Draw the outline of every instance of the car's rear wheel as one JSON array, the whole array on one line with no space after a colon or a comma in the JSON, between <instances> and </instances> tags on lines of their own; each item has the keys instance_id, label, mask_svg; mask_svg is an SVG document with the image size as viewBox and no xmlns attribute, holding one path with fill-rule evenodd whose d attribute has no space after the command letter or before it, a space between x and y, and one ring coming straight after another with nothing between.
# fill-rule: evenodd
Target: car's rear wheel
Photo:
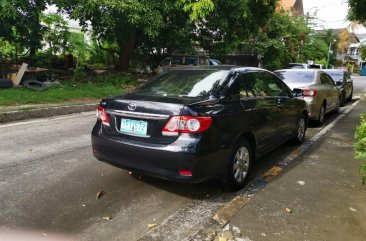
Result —
<instances>
[{"instance_id":1,"label":"car's rear wheel","mask_svg":"<svg viewBox=\"0 0 366 241\"><path fill-rule=\"evenodd\" d=\"M306 121L306 117L303 113L302 115L299 119L297 127L296 136L294 137L292 142L295 144L302 144L304 142L305 138L306 130L307 130Z\"/></svg>"},{"instance_id":2,"label":"car's rear wheel","mask_svg":"<svg viewBox=\"0 0 366 241\"><path fill-rule=\"evenodd\" d=\"M244 187L248 179L249 173L251 167L251 163L253 158L253 154L252 148L248 141L244 140L239 140L235 145L232 153L230 157L230 162L228 170L228 180L233 190L238 190Z\"/></svg>"},{"instance_id":3,"label":"car's rear wheel","mask_svg":"<svg viewBox=\"0 0 366 241\"><path fill-rule=\"evenodd\" d=\"M319 113L317 123L318 125L322 125L324 123L325 117L325 112L326 108L325 105L326 107L325 103L323 103L319 111Z\"/></svg>"},{"instance_id":4,"label":"car's rear wheel","mask_svg":"<svg viewBox=\"0 0 366 241\"><path fill-rule=\"evenodd\" d=\"M334 113L339 113L340 111L340 107L342 103L342 96L340 96L336 105L335 110L334 108Z\"/></svg>"}]
</instances>

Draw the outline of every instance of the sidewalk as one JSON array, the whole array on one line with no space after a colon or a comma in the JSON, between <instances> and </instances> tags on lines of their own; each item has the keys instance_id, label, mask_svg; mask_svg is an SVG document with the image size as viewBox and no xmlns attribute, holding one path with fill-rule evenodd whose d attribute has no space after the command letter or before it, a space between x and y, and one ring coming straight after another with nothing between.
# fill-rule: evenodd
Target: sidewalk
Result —
<instances>
[{"instance_id":1,"label":"sidewalk","mask_svg":"<svg viewBox=\"0 0 366 241\"><path fill-rule=\"evenodd\" d=\"M215 240L226 240L255 241L269 240L294 241L300 240L319 241L366 241L366 187L361 186L361 178L356 174L361 162L354 159L354 151L353 147L355 126L359 123L359 113L366 113L366 102L360 102L348 116L342 120L325 136L301 157L277 179L268 184L263 190L255 195L234 217L216 238Z\"/></svg>"}]
</instances>

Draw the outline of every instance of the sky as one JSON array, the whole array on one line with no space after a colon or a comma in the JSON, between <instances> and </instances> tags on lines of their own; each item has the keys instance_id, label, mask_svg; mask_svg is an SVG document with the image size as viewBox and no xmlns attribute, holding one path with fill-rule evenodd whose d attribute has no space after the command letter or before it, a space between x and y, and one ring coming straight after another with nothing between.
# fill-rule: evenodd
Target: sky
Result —
<instances>
[{"instance_id":1,"label":"sky","mask_svg":"<svg viewBox=\"0 0 366 241\"><path fill-rule=\"evenodd\" d=\"M305 13L309 12L311 16L312 15L316 14L317 19L316 24L317 23L319 29L338 28L343 28L349 26L349 21L347 21L348 8L348 4L346 0L303 0L304 8ZM355 32L362 33L366 32L365 28L360 27L360 28L355 29Z\"/></svg>"}]
</instances>

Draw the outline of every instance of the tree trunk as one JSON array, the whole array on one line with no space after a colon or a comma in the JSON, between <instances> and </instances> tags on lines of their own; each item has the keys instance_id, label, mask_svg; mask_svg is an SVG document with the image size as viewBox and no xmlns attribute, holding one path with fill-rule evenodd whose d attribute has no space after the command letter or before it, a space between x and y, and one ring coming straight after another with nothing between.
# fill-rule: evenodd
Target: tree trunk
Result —
<instances>
[{"instance_id":1,"label":"tree trunk","mask_svg":"<svg viewBox=\"0 0 366 241\"><path fill-rule=\"evenodd\" d=\"M134 37L131 37L131 39L125 42L119 44L119 50L120 48L119 55L119 62L117 66L117 69L123 71L127 71L129 67L130 62L132 55L135 43Z\"/></svg>"}]
</instances>

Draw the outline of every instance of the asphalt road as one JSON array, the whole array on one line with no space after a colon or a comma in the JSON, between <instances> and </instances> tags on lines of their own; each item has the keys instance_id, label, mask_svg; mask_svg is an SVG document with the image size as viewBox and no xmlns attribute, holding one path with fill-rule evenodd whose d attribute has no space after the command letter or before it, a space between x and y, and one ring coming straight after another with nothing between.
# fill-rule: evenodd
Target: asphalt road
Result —
<instances>
[{"instance_id":1,"label":"asphalt road","mask_svg":"<svg viewBox=\"0 0 366 241\"><path fill-rule=\"evenodd\" d=\"M0 126L0 228L7 228L32 231L45 234L60 233L68 235L78 240L135 240L142 236L148 231L147 225L153 223L159 224L172 213L193 203L198 203L203 200L212 203L213 210L203 213L190 213L192 219L201 219L215 211L219 202L223 203L232 196L226 184L216 181L193 185L175 183L147 177L137 178L125 171L97 161L92 156L90 144L90 132L95 120L94 114L86 113L53 118L6 124ZM292 151L296 147L289 145L285 145L270 155L258 161L255 166L252 178L260 175L271 166ZM355 77L354 82L355 96L366 90L366 78ZM311 127L306 135L308 139L319 131L320 127ZM327 115L327 123L331 122L337 115ZM96 195L101 189L105 193L98 201ZM102 219L109 216L110 220Z\"/></svg>"}]
</instances>

